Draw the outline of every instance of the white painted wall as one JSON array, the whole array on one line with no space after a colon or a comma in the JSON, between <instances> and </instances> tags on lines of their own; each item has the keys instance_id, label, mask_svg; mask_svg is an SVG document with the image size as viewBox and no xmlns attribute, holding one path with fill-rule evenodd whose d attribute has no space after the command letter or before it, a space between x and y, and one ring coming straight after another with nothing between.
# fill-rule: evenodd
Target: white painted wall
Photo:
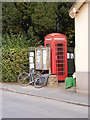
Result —
<instances>
[{"instance_id":1,"label":"white painted wall","mask_svg":"<svg viewBox=\"0 0 90 120\"><path fill-rule=\"evenodd\" d=\"M76 84L77 82L76 88L77 92L83 92L88 93L88 3L85 3L81 8L79 12L79 14L78 12L75 18L75 57L76 73Z\"/></svg>"},{"instance_id":2,"label":"white painted wall","mask_svg":"<svg viewBox=\"0 0 90 120\"><path fill-rule=\"evenodd\" d=\"M89 6L88 11L88 34L89 32L88 37L88 47L89 45L88 52L88 58L89 56L88 61L89 66L88 64L89 69L88 67L90 73L90 3L89 1L88 8Z\"/></svg>"},{"instance_id":3,"label":"white painted wall","mask_svg":"<svg viewBox=\"0 0 90 120\"><path fill-rule=\"evenodd\" d=\"M76 72L88 72L88 3L87 3L83 5L80 10L79 13L78 12L75 18L75 60L76 68Z\"/></svg>"}]
</instances>

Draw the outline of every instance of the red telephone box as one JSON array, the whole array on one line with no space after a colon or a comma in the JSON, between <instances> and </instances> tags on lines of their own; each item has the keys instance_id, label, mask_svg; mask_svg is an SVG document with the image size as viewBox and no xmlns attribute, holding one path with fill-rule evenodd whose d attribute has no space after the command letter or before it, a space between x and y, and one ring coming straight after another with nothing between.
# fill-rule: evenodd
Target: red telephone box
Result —
<instances>
[{"instance_id":1,"label":"red telephone box","mask_svg":"<svg viewBox=\"0 0 90 120\"><path fill-rule=\"evenodd\" d=\"M51 74L56 74L58 77L58 81L64 81L67 76L67 39L65 35L58 33L54 33L46 35L44 39L45 39L44 44L46 46L50 46L51 50Z\"/></svg>"}]
</instances>

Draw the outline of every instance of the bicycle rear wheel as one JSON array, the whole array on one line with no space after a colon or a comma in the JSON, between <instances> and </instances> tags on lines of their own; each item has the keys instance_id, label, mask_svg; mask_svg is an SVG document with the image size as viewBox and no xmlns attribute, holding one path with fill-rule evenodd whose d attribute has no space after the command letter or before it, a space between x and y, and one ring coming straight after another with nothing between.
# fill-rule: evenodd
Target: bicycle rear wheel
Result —
<instances>
[{"instance_id":1,"label":"bicycle rear wheel","mask_svg":"<svg viewBox=\"0 0 90 120\"><path fill-rule=\"evenodd\" d=\"M18 76L17 80L18 78L18 83L23 86L26 86L30 84L30 79L31 79L28 75L28 73L24 72L23 72Z\"/></svg>"},{"instance_id":2,"label":"bicycle rear wheel","mask_svg":"<svg viewBox=\"0 0 90 120\"><path fill-rule=\"evenodd\" d=\"M43 75L41 76L35 80L34 85L36 88L41 88L45 86L47 82L47 77Z\"/></svg>"}]
</instances>

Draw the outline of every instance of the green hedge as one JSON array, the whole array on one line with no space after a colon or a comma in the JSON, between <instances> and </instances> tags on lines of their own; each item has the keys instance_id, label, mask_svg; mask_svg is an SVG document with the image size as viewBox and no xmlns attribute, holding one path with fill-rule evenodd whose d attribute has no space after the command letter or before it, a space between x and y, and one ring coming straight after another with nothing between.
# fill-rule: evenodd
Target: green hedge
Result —
<instances>
[{"instance_id":1,"label":"green hedge","mask_svg":"<svg viewBox=\"0 0 90 120\"><path fill-rule=\"evenodd\" d=\"M7 52L3 52L2 55L2 82L16 82L17 81L17 77L20 73L24 71L28 72L29 70L29 64L28 49L26 48L18 50L12 49Z\"/></svg>"}]
</instances>

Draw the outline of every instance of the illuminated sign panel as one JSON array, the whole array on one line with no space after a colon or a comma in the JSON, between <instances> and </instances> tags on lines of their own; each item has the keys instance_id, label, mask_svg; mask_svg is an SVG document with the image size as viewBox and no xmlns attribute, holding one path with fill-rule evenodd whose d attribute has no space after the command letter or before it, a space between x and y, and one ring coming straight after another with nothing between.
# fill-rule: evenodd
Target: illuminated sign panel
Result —
<instances>
[{"instance_id":1,"label":"illuminated sign panel","mask_svg":"<svg viewBox=\"0 0 90 120\"><path fill-rule=\"evenodd\" d=\"M54 40L65 40L65 38L54 38Z\"/></svg>"}]
</instances>

